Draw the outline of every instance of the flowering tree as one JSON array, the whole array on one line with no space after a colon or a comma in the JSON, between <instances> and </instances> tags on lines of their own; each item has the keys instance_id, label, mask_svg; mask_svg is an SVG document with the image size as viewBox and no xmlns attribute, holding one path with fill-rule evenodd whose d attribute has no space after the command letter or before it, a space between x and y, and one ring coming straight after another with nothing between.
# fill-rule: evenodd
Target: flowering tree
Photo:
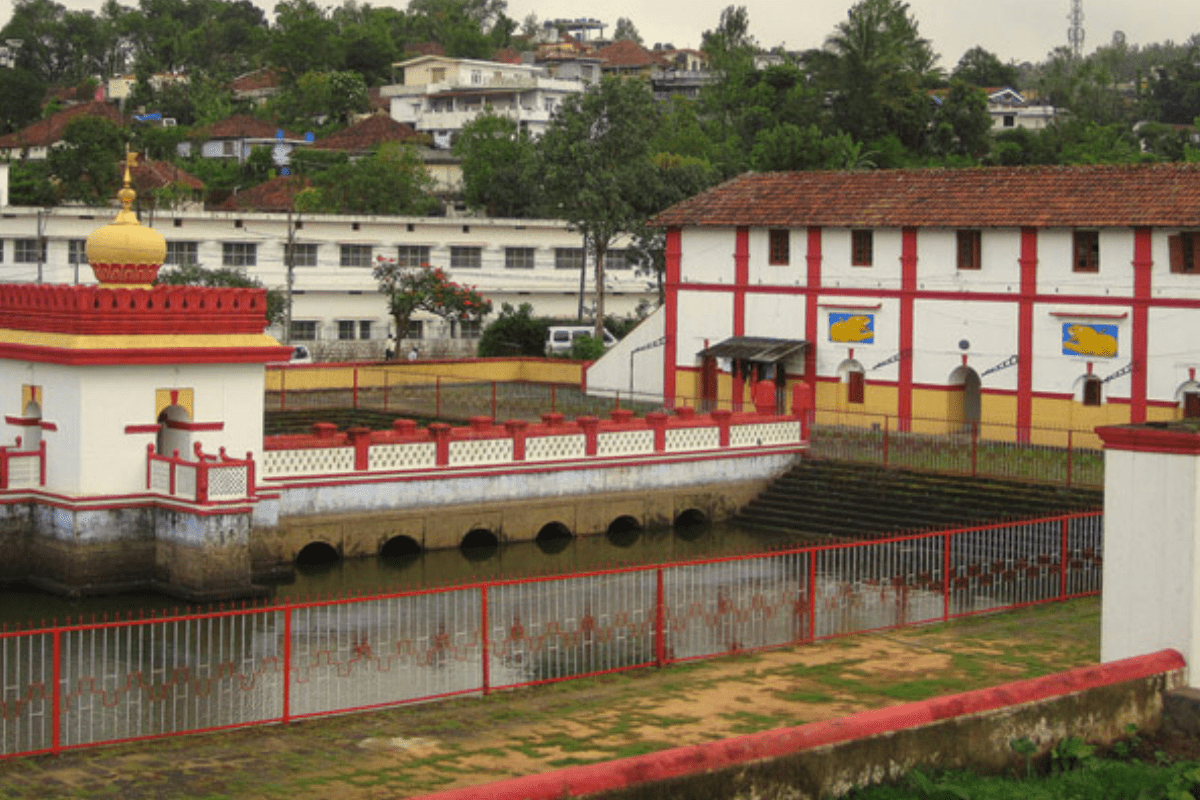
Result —
<instances>
[{"instance_id":1,"label":"flowering tree","mask_svg":"<svg viewBox=\"0 0 1200 800\"><path fill-rule=\"evenodd\" d=\"M469 320L482 318L491 311L492 303L472 286L465 286L449 280L444 270L423 265L416 267L401 266L395 260L379 256L373 271L380 292L388 297L389 309L394 321L397 338L404 338L412 313L422 310L445 319Z\"/></svg>"}]
</instances>

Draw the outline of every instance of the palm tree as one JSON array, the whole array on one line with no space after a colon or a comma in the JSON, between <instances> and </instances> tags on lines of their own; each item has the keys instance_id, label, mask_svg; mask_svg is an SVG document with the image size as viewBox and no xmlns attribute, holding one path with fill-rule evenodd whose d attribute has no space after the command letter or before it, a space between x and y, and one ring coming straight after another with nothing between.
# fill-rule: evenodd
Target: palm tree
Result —
<instances>
[{"instance_id":1,"label":"palm tree","mask_svg":"<svg viewBox=\"0 0 1200 800\"><path fill-rule=\"evenodd\" d=\"M899 0L860 0L827 39L819 63L825 68L827 87L832 93L835 115L840 127L860 140L871 141L890 132L897 133L903 141L925 126L928 103L925 91L940 80L941 74L935 65L938 58L928 40L919 35L916 21L909 15L908 4Z\"/></svg>"}]
</instances>

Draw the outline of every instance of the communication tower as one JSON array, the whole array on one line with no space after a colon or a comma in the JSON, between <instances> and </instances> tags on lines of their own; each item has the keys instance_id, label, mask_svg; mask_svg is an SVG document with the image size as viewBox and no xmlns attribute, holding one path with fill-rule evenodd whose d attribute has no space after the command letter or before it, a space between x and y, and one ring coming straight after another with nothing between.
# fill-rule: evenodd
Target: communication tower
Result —
<instances>
[{"instance_id":1,"label":"communication tower","mask_svg":"<svg viewBox=\"0 0 1200 800\"><path fill-rule=\"evenodd\" d=\"M1084 16L1082 6L1082 0L1071 0L1071 11L1068 17L1070 24L1067 34L1068 41L1073 55L1076 59L1081 58L1085 34L1083 23Z\"/></svg>"}]
</instances>

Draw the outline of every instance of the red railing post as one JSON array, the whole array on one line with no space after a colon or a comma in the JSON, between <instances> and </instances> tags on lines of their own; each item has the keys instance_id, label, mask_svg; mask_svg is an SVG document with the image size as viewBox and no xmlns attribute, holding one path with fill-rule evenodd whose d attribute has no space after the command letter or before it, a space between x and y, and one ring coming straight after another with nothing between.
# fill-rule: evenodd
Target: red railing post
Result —
<instances>
[{"instance_id":1,"label":"red railing post","mask_svg":"<svg viewBox=\"0 0 1200 800\"><path fill-rule=\"evenodd\" d=\"M435 418L441 418L441 377L440 375L435 378Z\"/></svg>"},{"instance_id":2,"label":"red railing post","mask_svg":"<svg viewBox=\"0 0 1200 800\"><path fill-rule=\"evenodd\" d=\"M1060 599L1064 599L1067 595L1067 575L1069 517L1063 517L1060 522L1061 528L1060 571Z\"/></svg>"},{"instance_id":3,"label":"red railing post","mask_svg":"<svg viewBox=\"0 0 1200 800\"><path fill-rule=\"evenodd\" d=\"M41 440L39 448L40 456L39 486L45 486L46 474L46 444L45 440Z\"/></svg>"},{"instance_id":4,"label":"red railing post","mask_svg":"<svg viewBox=\"0 0 1200 800\"><path fill-rule=\"evenodd\" d=\"M427 430L430 436L435 440L436 454L436 464L439 466L446 466L449 462L449 448L451 432L451 426L446 423L435 422L428 425Z\"/></svg>"},{"instance_id":5,"label":"red railing post","mask_svg":"<svg viewBox=\"0 0 1200 800\"><path fill-rule=\"evenodd\" d=\"M169 495L174 496L176 488L176 470L179 459L179 450L174 450L170 460L169 481Z\"/></svg>"},{"instance_id":6,"label":"red railing post","mask_svg":"<svg viewBox=\"0 0 1200 800\"><path fill-rule=\"evenodd\" d=\"M889 465L890 428L890 417L885 415L883 432L884 436L883 447L883 466L886 467Z\"/></svg>"},{"instance_id":7,"label":"red railing post","mask_svg":"<svg viewBox=\"0 0 1200 800\"><path fill-rule=\"evenodd\" d=\"M524 420L509 420L504 423L505 428L513 442L513 461L525 461L525 450L526 430L528 423Z\"/></svg>"},{"instance_id":8,"label":"red railing post","mask_svg":"<svg viewBox=\"0 0 1200 800\"><path fill-rule=\"evenodd\" d=\"M944 539L943 556L943 619L949 619L950 611L950 565L951 561L950 548L950 541L951 533L948 531L943 534Z\"/></svg>"},{"instance_id":9,"label":"red railing post","mask_svg":"<svg viewBox=\"0 0 1200 800\"><path fill-rule=\"evenodd\" d=\"M52 720L51 731L52 735L51 742L51 750L52 754L59 754L61 746L61 631L56 627L53 633L52 644L52 691L51 710Z\"/></svg>"},{"instance_id":10,"label":"red railing post","mask_svg":"<svg viewBox=\"0 0 1200 800\"><path fill-rule=\"evenodd\" d=\"M1066 485L1069 489L1072 485L1073 459L1073 430L1067 430L1067 455L1066 478Z\"/></svg>"},{"instance_id":11,"label":"red railing post","mask_svg":"<svg viewBox=\"0 0 1200 800\"><path fill-rule=\"evenodd\" d=\"M807 601L808 641L815 641L815 612L817 600L817 590L816 583L817 577L816 560L820 551L810 548L808 555L808 574Z\"/></svg>"},{"instance_id":12,"label":"red railing post","mask_svg":"<svg viewBox=\"0 0 1200 800\"><path fill-rule=\"evenodd\" d=\"M256 485L255 464L252 451L247 451L246 457L247 467L247 486L246 491L247 497L254 497L256 494Z\"/></svg>"},{"instance_id":13,"label":"red railing post","mask_svg":"<svg viewBox=\"0 0 1200 800\"><path fill-rule=\"evenodd\" d=\"M0 447L0 489L8 489L8 453L7 448Z\"/></svg>"},{"instance_id":14,"label":"red railing post","mask_svg":"<svg viewBox=\"0 0 1200 800\"><path fill-rule=\"evenodd\" d=\"M491 420L494 425L497 418L497 382L493 379L491 389Z\"/></svg>"},{"instance_id":15,"label":"red railing post","mask_svg":"<svg viewBox=\"0 0 1200 800\"><path fill-rule=\"evenodd\" d=\"M666 651L664 638L665 624L665 595L663 570L660 566L656 571L655 629L655 665L660 668L666 665Z\"/></svg>"},{"instance_id":16,"label":"red railing post","mask_svg":"<svg viewBox=\"0 0 1200 800\"><path fill-rule=\"evenodd\" d=\"M585 416L576 418L576 423L583 431L585 438L585 456L593 456L597 455L598 449L598 432L599 420L595 417Z\"/></svg>"},{"instance_id":17,"label":"red railing post","mask_svg":"<svg viewBox=\"0 0 1200 800\"><path fill-rule=\"evenodd\" d=\"M282 688L282 711L281 722L287 724L290 720L290 688L291 678L290 674L292 633L292 606L288 603L283 609L284 618L283 623L283 665Z\"/></svg>"},{"instance_id":18,"label":"red railing post","mask_svg":"<svg viewBox=\"0 0 1200 800\"><path fill-rule=\"evenodd\" d=\"M556 384L551 384L551 413L556 413L556 391L557 387Z\"/></svg>"},{"instance_id":19,"label":"red railing post","mask_svg":"<svg viewBox=\"0 0 1200 800\"><path fill-rule=\"evenodd\" d=\"M353 383L352 406L355 410L359 408L359 367L354 367L352 372L353 374Z\"/></svg>"},{"instance_id":20,"label":"red railing post","mask_svg":"<svg viewBox=\"0 0 1200 800\"><path fill-rule=\"evenodd\" d=\"M732 412L721 409L715 409L710 413L711 418L715 421L719 430L719 447L727 449L730 445L730 437Z\"/></svg>"},{"instance_id":21,"label":"red railing post","mask_svg":"<svg viewBox=\"0 0 1200 800\"><path fill-rule=\"evenodd\" d=\"M977 461L978 441L979 427L978 422L971 422L971 477L977 477L978 472Z\"/></svg>"},{"instance_id":22,"label":"red railing post","mask_svg":"<svg viewBox=\"0 0 1200 800\"><path fill-rule=\"evenodd\" d=\"M280 388L279 401L280 411L286 411L286 377L287 371L281 367L276 371L278 371L280 379Z\"/></svg>"},{"instance_id":23,"label":"red railing post","mask_svg":"<svg viewBox=\"0 0 1200 800\"><path fill-rule=\"evenodd\" d=\"M389 390L390 386L388 381L389 377L389 373L385 368L384 372L383 399L383 409L385 413L387 413L389 404Z\"/></svg>"},{"instance_id":24,"label":"red railing post","mask_svg":"<svg viewBox=\"0 0 1200 800\"><path fill-rule=\"evenodd\" d=\"M485 583L481 588L481 630L480 635L482 659L482 691L484 695L488 695L490 691L488 619L488 587Z\"/></svg>"},{"instance_id":25,"label":"red railing post","mask_svg":"<svg viewBox=\"0 0 1200 800\"><path fill-rule=\"evenodd\" d=\"M209 462L201 458L196 464L196 496L195 498L196 502L207 502L208 498L209 468Z\"/></svg>"}]
</instances>

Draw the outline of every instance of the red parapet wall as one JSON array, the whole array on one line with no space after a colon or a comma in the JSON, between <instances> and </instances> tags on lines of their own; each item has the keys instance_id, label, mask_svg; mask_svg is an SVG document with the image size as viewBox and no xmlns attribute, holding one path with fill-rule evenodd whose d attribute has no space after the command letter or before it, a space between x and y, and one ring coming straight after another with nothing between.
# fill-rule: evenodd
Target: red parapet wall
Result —
<instances>
[{"instance_id":1,"label":"red parapet wall","mask_svg":"<svg viewBox=\"0 0 1200 800\"><path fill-rule=\"evenodd\" d=\"M464 800L485 797L491 800L556 800L567 797L598 796L658 782L694 778L719 771L745 768L768 760L794 757L803 752L833 748L850 741L897 734L949 722L955 724L973 716L993 717L1003 709L1013 709L1127 684L1149 684L1134 692L1140 698L1181 685L1188 666L1176 650L1165 651L989 688L858 713L844 718L774 730L611 761L556 770L541 774L422 795L411 800ZM939 733L943 751L949 751L953 737L969 741L967 747L979 747L981 737L968 737L961 727ZM950 760L949 752L939 752L936 759L945 766ZM887 765L867 769L874 776Z\"/></svg>"},{"instance_id":2,"label":"red parapet wall","mask_svg":"<svg viewBox=\"0 0 1200 800\"><path fill-rule=\"evenodd\" d=\"M148 288L111 288L91 285L9 284L0 286L0 329L85 335L142 334L260 334L266 329L266 289L258 289L159 285Z\"/></svg>"}]
</instances>

